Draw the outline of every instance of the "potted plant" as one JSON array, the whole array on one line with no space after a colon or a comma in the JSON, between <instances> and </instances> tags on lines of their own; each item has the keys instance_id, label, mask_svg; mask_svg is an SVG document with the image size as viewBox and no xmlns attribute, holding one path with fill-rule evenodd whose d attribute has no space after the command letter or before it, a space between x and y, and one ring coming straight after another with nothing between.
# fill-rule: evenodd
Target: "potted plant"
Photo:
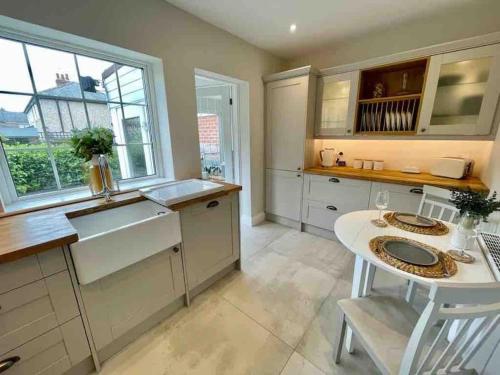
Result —
<instances>
[{"instance_id":1,"label":"potted plant","mask_svg":"<svg viewBox=\"0 0 500 375\"><path fill-rule=\"evenodd\" d=\"M89 171L89 187L94 195L102 191L104 187L101 178L99 164L99 158L112 156L113 152L114 135L112 130L106 128L99 127L95 128L74 131L70 139L74 154L86 162L90 162ZM112 189L112 175L108 163L105 163L106 166L104 172L105 177L108 188Z\"/></svg>"},{"instance_id":2,"label":"potted plant","mask_svg":"<svg viewBox=\"0 0 500 375\"><path fill-rule=\"evenodd\" d=\"M461 256L467 255L462 251L471 248L470 239L474 238L477 228L481 221L487 222L489 215L496 211L500 211L500 201L497 200L497 195L496 191L489 197L485 193L470 191L462 191L456 190L452 192L450 201L459 210L460 218L457 229L453 234L451 241L451 245L462 249Z\"/></svg>"}]
</instances>

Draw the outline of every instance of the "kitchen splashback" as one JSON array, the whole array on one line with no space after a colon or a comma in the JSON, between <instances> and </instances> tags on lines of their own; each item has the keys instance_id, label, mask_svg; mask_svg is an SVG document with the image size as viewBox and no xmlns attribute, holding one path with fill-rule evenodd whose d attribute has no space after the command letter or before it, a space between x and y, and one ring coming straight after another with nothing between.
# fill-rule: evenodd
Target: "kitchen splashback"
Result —
<instances>
[{"instance_id":1,"label":"kitchen splashback","mask_svg":"<svg viewBox=\"0 0 500 375\"><path fill-rule=\"evenodd\" d=\"M331 147L343 152L348 166L352 166L353 159L384 160L384 169L399 170L408 165L417 166L423 172L429 172L432 163L432 159L437 157L452 156L470 158L475 161L475 165L473 173L474 176L481 176L483 170L488 164L493 145L493 141L453 141L431 140L343 140L339 139L333 140L327 140L315 139L315 164L320 166L319 155L319 151L326 147Z\"/></svg>"}]
</instances>

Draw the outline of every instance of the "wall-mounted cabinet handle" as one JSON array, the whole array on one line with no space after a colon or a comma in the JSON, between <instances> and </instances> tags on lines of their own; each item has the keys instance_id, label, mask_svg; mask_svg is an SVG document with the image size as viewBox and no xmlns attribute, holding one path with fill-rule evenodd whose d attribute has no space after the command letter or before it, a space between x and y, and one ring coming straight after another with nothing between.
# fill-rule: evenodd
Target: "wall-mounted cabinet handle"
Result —
<instances>
[{"instance_id":1,"label":"wall-mounted cabinet handle","mask_svg":"<svg viewBox=\"0 0 500 375\"><path fill-rule=\"evenodd\" d=\"M333 178L333 177L329 179L329 182L335 183L339 183L341 181L337 178Z\"/></svg>"},{"instance_id":2,"label":"wall-mounted cabinet handle","mask_svg":"<svg viewBox=\"0 0 500 375\"><path fill-rule=\"evenodd\" d=\"M336 207L332 205L329 205L325 207L329 210L336 211L337 211L337 208Z\"/></svg>"},{"instance_id":3,"label":"wall-mounted cabinet handle","mask_svg":"<svg viewBox=\"0 0 500 375\"><path fill-rule=\"evenodd\" d=\"M413 188L409 190L411 191L409 192L416 194L423 194L423 189L421 188Z\"/></svg>"},{"instance_id":4,"label":"wall-mounted cabinet handle","mask_svg":"<svg viewBox=\"0 0 500 375\"><path fill-rule=\"evenodd\" d=\"M180 251L179 246L178 248L177 246L173 248L173 252L176 253L178 253Z\"/></svg>"},{"instance_id":5,"label":"wall-mounted cabinet handle","mask_svg":"<svg viewBox=\"0 0 500 375\"><path fill-rule=\"evenodd\" d=\"M15 357L10 357L0 361L0 373L1 373L7 370L20 360L20 357L18 356L13 356Z\"/></svg>"},{"instance_id":6,"label":"wall-mounted cabinet handle","mask_svg":"<svg viewBox=\"0 0 500 375\"><path fill-rule=\"evenodd\" d=\"M206 207L209 208L217 207L219 205L219 201L212 201L208 203Z\"/></svg>"}]
</instances>

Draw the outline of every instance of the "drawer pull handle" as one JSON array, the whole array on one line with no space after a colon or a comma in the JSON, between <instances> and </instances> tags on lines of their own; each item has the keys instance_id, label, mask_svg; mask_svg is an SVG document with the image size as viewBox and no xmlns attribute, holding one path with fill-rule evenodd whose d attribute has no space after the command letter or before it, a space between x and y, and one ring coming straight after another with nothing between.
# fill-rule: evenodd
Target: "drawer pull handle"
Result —
<instances>
[{"instance_id":1,"label":"drawer pull handle","mask_svg":"<svg viewBox=\"0 0 500 375\"><path fill-rule=\"evenodd\" d=\"M297 174L297 178L298 176L299 178L303 176L301 174Z\"/></svg>"},{"instance_id":2,"label":"drawer pull handle","mask_svg":"<svg viewBox=\"0 0 500 375\"><path fill-rule=\"evenodd\" d=\"M0 362L0 373L1 373L7 370L20 360L20 357L18 356L13 356L15 357L10 357Z\"/></svg>"},{"instance_id":3,"label":"drawer pull handle","mask_svg":"<svg viewBox=\"0 0 500 375\"><path fill-rule=\"evenodd\" d=\"M411 191L409 192L416 194L423 194L423 189L421 188L413 188L409 190Z\"/></svg>"},{"instance_id":4,"label":"drawer pull handle","mask_svg":"<svg viewBox=\"0 0 500 375\"><path fill-rule=\"evenodd\" d=\"M331 205L325 207L329 210L336 211L337 211L337 208L335 206Z\"/></svg>"},{"instance_id":5,"label":"drawer pull handle","mask_svg":"<svg viewBox=\"0 0 500 375\"><path fill-rule=\"evenodd\" d=\"M335 178L333 177L329 179L329 182L335 183L339 183L341 181L337 178Z\"/></svg>"},{"instance_id":6,"label":"drawer pull handle","mask_svg":"<svg viewBox=\"0 0 500 375\"><path fill-rule=\"evenodd\" d=\"M212 201L208 203L206 207L209 208L213 208L218 206L219 204L219 202L217 201Z\"/></svg>"},{"instance_id":7,"label":"drawer pull handle","mask_svg":"<svg viewBox=\"0 0 500 375\"><path fill-rule=\"evenodd\" d=\"M173 248L173 252L176 253L178 253L180 251L179 246L178 248L177 246Z\"/></svg>"}]
</instances>

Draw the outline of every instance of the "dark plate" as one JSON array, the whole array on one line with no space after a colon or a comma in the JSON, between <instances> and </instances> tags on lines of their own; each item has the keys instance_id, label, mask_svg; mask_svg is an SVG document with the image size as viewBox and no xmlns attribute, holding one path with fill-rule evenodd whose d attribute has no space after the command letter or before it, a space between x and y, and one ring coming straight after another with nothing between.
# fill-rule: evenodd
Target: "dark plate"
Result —
<instances>
[{"instance_id":1,"label":"dark plate","mask_svg":"<svg viewBox=\"0 0 500 375\"><path fill-rule=\"evenodd\" d=\"M432 252L413 243L409 241L401 240L387 240L381 245L387 253L396 258L407 263L422 266L431 266L439 262L438 256Z\"/></svg>"},{"instance_id":2,"label":"dark plate","mask_svg":"<svg viewBox=\"0 0 500 375\"><path fill-rule=\"evenodd\" d=\"M416 214L410 213L400 213L398 212L394 214L394 218L398 221L402 223L414 226L423 227L433 227L437 225L437 221L433 219L421 216Z\"/></svg>"}]
</instances>

